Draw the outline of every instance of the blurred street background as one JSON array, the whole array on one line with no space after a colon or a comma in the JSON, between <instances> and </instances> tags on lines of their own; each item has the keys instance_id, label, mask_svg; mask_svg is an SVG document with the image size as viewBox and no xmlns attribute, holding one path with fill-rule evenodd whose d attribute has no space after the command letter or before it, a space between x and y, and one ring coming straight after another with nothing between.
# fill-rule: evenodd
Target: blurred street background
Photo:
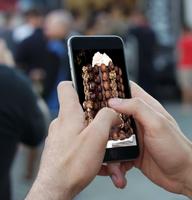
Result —
<instances>
[{"instance_id":1,"label":"blurred street background","mask_svg":"<svg viewBox=\"0 0 192 200\"><path fill-rule=\"evenodd\" d=\"M73 35L98 35L113 34L121 36L125 43L125 53L130 79L135 81L149 93L161 102L175 118L188 138L192 140L192 43L192 0L186 0L77 0L0 0L0 70L1 65L13 70L19 70L29 79L32 84L34 92L38 99L41 109L44 114L45 128L46 130L51 120L55 118L58 112L58 102L56 92L56 88L58 83L63 80L71 80L67 48L67 39ZM148 181L138 170L134 169L128 173L128 187L124 190L118 190L113 187L111 181L107 178L97 177L94 182L79 195L77 199L82 200L86 199L93 200L133 199L136 200L185 200L185 197L172 194L167 192ZM17 146L17 152L14 160L11 166L11 177L12 199L19 200L24 198L34 179L39 164L39 160L43 145L30 147L26 144L22 145L18 139Z\"/></svg>"}]
</instances>

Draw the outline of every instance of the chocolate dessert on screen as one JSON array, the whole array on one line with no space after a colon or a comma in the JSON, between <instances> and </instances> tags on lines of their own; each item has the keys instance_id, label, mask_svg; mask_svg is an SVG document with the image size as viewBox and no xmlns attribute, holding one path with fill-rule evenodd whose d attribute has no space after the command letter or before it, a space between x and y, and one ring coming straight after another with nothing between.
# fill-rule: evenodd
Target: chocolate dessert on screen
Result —
<instances>
[{"instance_id":1,"label":"chocolate dessert on screen","mask_svg":"<svg viewBox=\"0 0 192 200\"><path fill-rule=\"evenodd\" d=\"M94 118L99 110L104 107L108 107L108 99L117 97L121 98L125 98L124 86L123 81L121 67L115 66L111 58L107 54L98 52L93 56L92 63L82 67L82 72L83 84L84 88L85 100L83 103L83 107L85 111L85 118L88 125ZM109 141L116 141L111 144L111 147L126 146L128 142L133 142L134 136L133 130L131 126L131 122L129 117L124 114L120 114L121 119L123 123L121 125L112 127L109 136Z\"/></svg>"}]
</instances>

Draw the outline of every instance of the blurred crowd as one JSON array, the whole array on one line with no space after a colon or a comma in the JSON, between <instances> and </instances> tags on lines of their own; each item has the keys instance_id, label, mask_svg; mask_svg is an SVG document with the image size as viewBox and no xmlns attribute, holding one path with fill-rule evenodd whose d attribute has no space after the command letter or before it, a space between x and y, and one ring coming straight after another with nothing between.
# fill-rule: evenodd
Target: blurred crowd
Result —
<instances>
[{"instance_id":1,"label":"blurred crowd","mask_svg":"<svg viewBox=\"0 0 192 200\"><path fill-rule=\"evenodd\" d=\"M156 44L156 39L154 31L150 27L146 17L142 11L138 10L131 11L122 7L112 6L108 6L100 10L96 10L87 14L82 14L81 12L75 11L70 12L66 10L55 10L45 13L37 9L31 9L21 14L16 13L12 14L1 14L0 34L1 40L0 47L3 53L0 59L1 63L21 69L32 81L38 94L43 97L49 108L53 117L56 116L58 109L58 104L56 94L56 85L62 80L71 80L69 66L67 47L67 40L70 36L80 34L86 35L109 34L113 34L121 36L125 41L127 49L126 54L126 58L130 64L130 68L132 79L136 79L148 92L153 93L153 89L152 88L154 84L150 74L153 68L153 61Z\"/></svg>"},{"instance_id":2,"label":"blurred crowd","mask_svg":"<svg viewBox=\"0 0 192 200\"><path fill-rule=\"evenodd\" d=\"M139 9L130 10L125 7L120 7L116 6L108 6L99 10L91 8L92 12L80 12L77 10L70 11L61 9L47 12L34 8L24 12L0 13L0 76L5 77L0 79L0 89L2 85L1 95L7 97L3 100L0 96L0 117L10 108L11 103L6 102L11 99L15 107L13 112L9 112L6 116L10 115L8 119L12 120L12 115L19 114L16 118L17 128L12 127L14 123L9 126L1 120L0 123L0 133L11 128L8 138L3 142L8 144L8 149L0 151L5 155L7 155L5 151L10 151L10 132L14 135L15 141L11 159L16 152L16 144L22 142L28 146L35 147L44 139L49 121L57 116L58 110L57 87L58 83L63 80L71 80L67 46L67 40L70 36L81 34L86 35L109 34L113 34L121 36L125 43L125 53L131 78L137 82L148 92L154 96L158 97L155 67L154 66L158 44L156 35L149 23L147 17L143 11ZM175 49L178 64L175 64L175 73L178 80L175 84L179 84L184 102L191 103L192 99L191 87L192 83L192 34L190 28L185 27L177 44ZM0 182L0 193L9 193L9 171L12 161L10 159L9 163L5 164L3 172L8 175ZM26 177L30 178L33 170L33 163L36 158L36 154L33 149L28 156ZM6 198L0 194L0 199L9 199L9 194ZM20 81L27 78L21 78L26 75L29 80L25 81ZM0 154L1 159L6 157ZM37 111L33 113L30 108ZM27 84L25 89L22 84ZM5 182L8 189L5 190ZM14 69L16 74L12 75ZM27 129L30 129L30 136ZM6 75L8 80L4 80ZM17 131L19 136L15 136ZM30 88L32 83L33 90ZM32 103L29 97L33 99Z\"/></svg>"}]
</instances>

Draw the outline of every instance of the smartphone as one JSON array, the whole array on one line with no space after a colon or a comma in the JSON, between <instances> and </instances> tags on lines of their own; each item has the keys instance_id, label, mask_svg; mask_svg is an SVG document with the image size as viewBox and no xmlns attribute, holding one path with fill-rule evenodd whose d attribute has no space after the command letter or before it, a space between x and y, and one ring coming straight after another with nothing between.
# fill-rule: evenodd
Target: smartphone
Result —
<instances>
[{"instance_id":1,"label":"smartphone","mask_svg":"<svg viewBox=\"0 0 192 200\"><path fill-rule=\"evenodd\" d=\"M117 36L110 35L108 36L72 36L68 41L68 48L72 80L79 96L80 102L85 112L85 119L88 125L93 120L99 110L108 106L108 100L115 97L124 98L131 98L128 75L124 53L124 45L122 39ZM104 163L109 162L116 162L136 159L139 154L139 146L135 122L132 116L127 116L121 113L119 114L123 122L119 125L111 128L104 158Z\"/></svg>"}]
</instances>

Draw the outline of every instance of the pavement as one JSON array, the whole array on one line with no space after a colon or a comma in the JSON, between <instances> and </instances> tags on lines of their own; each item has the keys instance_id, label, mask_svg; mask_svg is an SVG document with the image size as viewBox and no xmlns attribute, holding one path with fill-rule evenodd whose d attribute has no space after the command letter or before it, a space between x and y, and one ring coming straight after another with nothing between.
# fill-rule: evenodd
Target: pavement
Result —
<instances>
[{"instance_id":1,"label":"pavement","mask_svg":"<svg viewBox=\"0 0 192 200\"><path fill-rule=\"evenodd\" d=\"M142 199L149 200L186 200L189 199L181 195L176 195L166 191L163 189L153 184L151 181L144 177L140 171L136 169L132 169L132 170L128 172L127 177L128 182L127 187L123 190L118 189L114 188L110 179L105 177L96 177L94 181L83 191L79 195L75 200L118 200L144 200ZM27 181L23 179L24 168L25 150L22 148L20 148L14 163L12 172L13 188L13 200L19 200L24 199L30 187L31 187L32 181ZM183 107L177 103L167 103L163 106L165 106L169 113L172 114L177 121L185 135L192 141L192 106Z\"/></svg>"}]
</instances>

